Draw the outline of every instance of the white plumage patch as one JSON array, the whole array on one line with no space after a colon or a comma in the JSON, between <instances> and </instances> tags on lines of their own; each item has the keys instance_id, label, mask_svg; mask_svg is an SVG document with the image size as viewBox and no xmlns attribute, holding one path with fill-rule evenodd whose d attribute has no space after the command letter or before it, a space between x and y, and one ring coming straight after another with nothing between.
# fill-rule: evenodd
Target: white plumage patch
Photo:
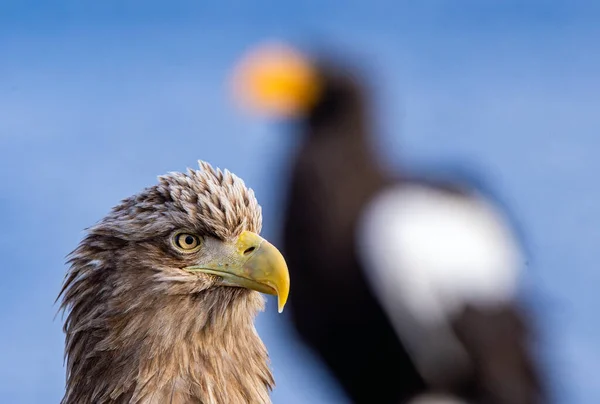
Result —
<instances>
[{"instance_id":1,"label":"white plumage patch","mask_svg":"<svg viewBox=\"0 0 600 404\"><path fill-rule=\"evenodd\" d=\"M488 203L481 198L468 198L460 197L428 187L416 185L406 185L388 190L377 197L366 210L359 233L358 245L367 271L367 275L388 309L401 305L421 322L436 322L444 319L467 303L492 304L510 300L515 292L519 267L521 259L518 246L500 214Z\"/></svg>"},{"instance_id":2,"label":"white plumage patch","mask_svg":"<svg viewBox=\"0 0 600 404\"><path fill-rule=\"evenodd\" d=\"M515 294L521 257L518 246L510 230L494 207L483 199L474 196L467 198L419 185L404 185L386 191L375 198L367 208L361 221L358 234L358 249L364 264L365 276L423 377L433 383L471 365L466 349L453 333L450 323L452 316L467 304L481 307L510 303Z\"/></svg>"}]
</instances>

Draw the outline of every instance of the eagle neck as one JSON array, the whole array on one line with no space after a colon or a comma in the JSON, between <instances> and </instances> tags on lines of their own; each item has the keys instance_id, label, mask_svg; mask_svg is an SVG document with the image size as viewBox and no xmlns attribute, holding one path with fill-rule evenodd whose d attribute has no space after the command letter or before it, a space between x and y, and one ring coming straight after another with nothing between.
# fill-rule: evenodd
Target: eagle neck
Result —
<instances>
[{"instance_id":1,"label":"eagle neck","mask_svg":"<svg viewBox=\"0 0 600 404\"><path fill-rule=\"evenodd\" d=\"M107 403L140 403L148 404L201 402L207 404L226 403L268 403L270 391L274 384L268 361L268 354L254 327L254 317L264 306L264 299L259 293L241 288L216 287L194 294L153 294L147 297L126 288L119 290L97 287L90 298L88 307L76 305L67 332L68 376L66 393L61 404L72 404L84 402ZM122 284L118 277L124 272L102 267L107 285ZM146 289L161 287L147 283Z\"/></svg>"},{"instance_id":2,"label":"eagle neck","mask_svg":"<svg viewBox=\"0 0 600 404\"><path fill-rule=\"evenodd\" d=\"M264 299L257 293L240 289L241 296L225 302L219 295L210 304L193 296L184 296L167 304L171 309L157 310L156 323L145 331L150 337L142 341L138 371L139 378L135 394L139 397L161 397L151 403L177 402L184 403L198 401L204 403L268 403L270 390L274 383L268 364L267 350L256 332L254 318ZM161 319L162 311L169 312ZM153 379L154 383L142 382Z\"/></svg>"}]
</instances>

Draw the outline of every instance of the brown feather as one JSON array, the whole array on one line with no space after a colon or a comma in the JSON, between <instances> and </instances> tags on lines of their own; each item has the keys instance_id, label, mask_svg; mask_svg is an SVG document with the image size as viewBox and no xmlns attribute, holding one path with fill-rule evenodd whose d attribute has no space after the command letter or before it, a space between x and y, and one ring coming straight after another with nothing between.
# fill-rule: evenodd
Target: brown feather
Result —
<instances>
[{"instance_id":1,"label":"brown feather","mask_svg":"<svg viewBox=\"0 0 600 404\"><path fill-rule=\"evenodd\" d=\"M67 384L62 404L93 403L268 403L274 382L268 363L268 354L255 329L254 318L264 306L264 298L257 292L242 288L215 286L216 279L208 275L191 274L180 269L191 264L190 258L172 251L167 239L176 229L186 229L202 236L226 240L235 238L244 230L260 232L262 219L261 210L251 189L247 188L242 180L230 173L216 170L201 161L201 170L189 170L186 174L174 173L159 178L159 184L123 201L105 218L87 231L87 235L69 257L70 268L59 296L62 300L61 308L69 312L63 328L66 334Z\"/></svg>"}]
</instances>

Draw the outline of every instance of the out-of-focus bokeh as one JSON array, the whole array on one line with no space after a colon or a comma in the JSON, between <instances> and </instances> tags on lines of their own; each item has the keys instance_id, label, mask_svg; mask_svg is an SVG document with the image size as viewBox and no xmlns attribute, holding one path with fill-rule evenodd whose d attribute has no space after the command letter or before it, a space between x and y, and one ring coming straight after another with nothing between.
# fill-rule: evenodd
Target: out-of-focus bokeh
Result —
<instances>
[{"instance_id":1,"label":"out-of-focus bokeh","mask_svg":"<svg viewBox=\"0 0 600 404\"><path fill-rule=\"evenodd\" d=\"M388 161L417 167L456 163L481 172L518 218L531 256L524 286L542 320L543 354L547 359L554 391L561 403L599 403L600 349L599 295L600 188L595 176L600 172L600 52L600 3L589 1L479 1L471 0L324 2L131 1L6 0L0 3L0 249L2 260L0 359L0 402L13 403L59 402L64 386L62 322L54 302L65 271L64 258L78 243L83 229L101 218L120 200L154 183L157 175L196 166L197 158L233 171L254 188L265 212L264 234L276 242L280 228L280 187L285 184L287 161L297 139L283 136L276 126L241 114L233 105L226 87L231 68L246 49L267 38L281 38L308 45L323 44L359 59L373 74L381 132L380 149ZM269 349L278 386L273 395L274 403L342 403L347 401L316 359L295 339L286 314L278 315L271 298L266 312L259 316L258 329Z\"/></svg>"}]
</instances>

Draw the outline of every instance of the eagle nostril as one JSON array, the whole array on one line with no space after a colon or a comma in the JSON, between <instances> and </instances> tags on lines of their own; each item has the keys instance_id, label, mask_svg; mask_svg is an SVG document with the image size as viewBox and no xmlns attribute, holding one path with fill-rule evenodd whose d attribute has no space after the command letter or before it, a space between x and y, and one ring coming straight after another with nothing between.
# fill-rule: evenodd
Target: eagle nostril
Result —
<instances>
[{"instance_id":1,"label":"eagle nostril","mask_svg":"<svg viewBox=\"0 0 600 404\"><path fill-rule=\"evenodd\" d=\"M244 253L242 254L247 255L253 252L256 248L255 246L252 246L248 248L244 251Z\"/></svg>"}]
</instances>

